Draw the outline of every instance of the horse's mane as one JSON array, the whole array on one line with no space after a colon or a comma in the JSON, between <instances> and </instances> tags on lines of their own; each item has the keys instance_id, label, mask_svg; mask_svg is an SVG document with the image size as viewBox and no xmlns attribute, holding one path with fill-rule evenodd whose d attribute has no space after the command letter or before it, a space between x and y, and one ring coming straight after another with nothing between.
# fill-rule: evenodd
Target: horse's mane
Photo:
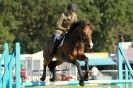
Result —
<instances>
[{"instance_id":1,"label":"horse's mane","mask_svg":"<svg viewBox=\"0 0 133 88\"><path fill-rule=\"evenodd\" d=\"M75 22L71 25L70 30L72 30L76 28L77 26L81 26L81 27L85 26L86 22L82 20Z\"/></svg>"},{"instance_id":2,"label":"horse's mane","mask_svg":"<svg viewBox=\"0 0 133 88\"><path fill-rule=\"evenodd\" d=\"M71 28L67 30L67 35L70 35L73 30L77 27L85 27L83 26L90 24L88 23L83 20L79 20L79 21L73 23L70 27Z\"/></svg>"}]
</instances>

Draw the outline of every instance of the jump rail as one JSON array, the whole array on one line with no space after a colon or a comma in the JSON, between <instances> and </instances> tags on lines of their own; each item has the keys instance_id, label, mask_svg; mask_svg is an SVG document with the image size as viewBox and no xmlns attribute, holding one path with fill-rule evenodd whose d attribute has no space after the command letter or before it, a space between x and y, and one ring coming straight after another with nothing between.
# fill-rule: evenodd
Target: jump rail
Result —
<instances>
[{"instance_id":1,"label":"jump rail","mask_svg":"<svg viewBox=\"0 0 133 88\"><path fill-rule=\"evenodd\" d=\"M41 86L60 86L73 85L79 85L79 81L64 81L50 82L44 82L38 81L40 82L32 82L22 83L23 86L28 87ZM123 84L121 85L128 83L132 83L133 81L133 80L91 80L89 81L85 81L85 84L92 84L90 85L95 84L104 84L108 85L109 84L110 85L115 84L115 85L119 84Z\"/></svg>"}]
</instances>

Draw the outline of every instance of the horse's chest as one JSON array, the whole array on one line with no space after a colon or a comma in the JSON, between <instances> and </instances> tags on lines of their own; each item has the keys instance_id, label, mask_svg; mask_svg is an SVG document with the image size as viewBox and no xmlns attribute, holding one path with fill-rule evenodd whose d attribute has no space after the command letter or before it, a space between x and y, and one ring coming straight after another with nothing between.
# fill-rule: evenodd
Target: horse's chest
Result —
<instances>
[{"instance_id":1,"label":"horse's chest","mask_svg":"<svg viewBox=\"0 0 133 88\"><path fill-rule=\"evenodd\" d=\"M75 48L77 51L80 51L84 49L84 43L80 42L77 42Z\"/></svg>"},{"instance_id":2,"label":"horse's chest","mask_svg":"<svg viewBox=\"0 0 133 88\"><path fill-rule=\"evenodd\" d=\"M77 43L73 51L73 55L78 56L83 54L84 52L84 44L82 43Z\"/></svg>"}]
</instances>

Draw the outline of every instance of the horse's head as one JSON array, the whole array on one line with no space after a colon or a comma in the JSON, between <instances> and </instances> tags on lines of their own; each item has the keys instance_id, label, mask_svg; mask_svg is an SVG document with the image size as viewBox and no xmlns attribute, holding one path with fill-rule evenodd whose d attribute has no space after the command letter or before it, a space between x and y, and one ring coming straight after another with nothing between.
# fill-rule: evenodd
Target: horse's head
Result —
<instances>
[{"instance_id":1,"label":"horse's head","mask_svg":"<svg viewBox=\"0 0 133 88\"><path fill-rule=\"evenodd\" d=\"M79 21L79 26L76 26L79 28L79 32L81 37L81 40L88 45L89 43L91 49L93 47L92 38L92 28L91 24L84 21Z\"/></svg>"},{"instance_id":2,"label":"horse's head","mask_svg":"<svg viewBox=\"0 0 133 88\"><path fill-rule=\"evenodd\" d=\"M91 24L84 21L77 21L77 22L72 24L70 28L70 30L68 30L68 36L69 34L73 36L70 38L73 38L75 37L75 40L82 41L82 42L87 44L88 45L89 43L91 49L93 46L92 39L91 35L92 37L92 29Z\"/></svg>"}]
</instances>

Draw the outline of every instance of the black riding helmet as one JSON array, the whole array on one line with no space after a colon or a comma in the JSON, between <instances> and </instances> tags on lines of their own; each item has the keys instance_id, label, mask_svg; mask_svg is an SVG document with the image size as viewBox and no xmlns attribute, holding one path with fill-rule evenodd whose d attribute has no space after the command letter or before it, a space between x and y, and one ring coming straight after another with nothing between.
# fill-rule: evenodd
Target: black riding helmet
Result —
<instances>
[{"instance_id":1,"label":"black riding helmet","mask_svg":"<svg viewBox=\"0 0 133 88\"><path fill-rule=\"evenodd\" d=\"M76 4L72 3L69 3L67 7L67 10L76 10Z\"/></svg>"}]
</instances>

